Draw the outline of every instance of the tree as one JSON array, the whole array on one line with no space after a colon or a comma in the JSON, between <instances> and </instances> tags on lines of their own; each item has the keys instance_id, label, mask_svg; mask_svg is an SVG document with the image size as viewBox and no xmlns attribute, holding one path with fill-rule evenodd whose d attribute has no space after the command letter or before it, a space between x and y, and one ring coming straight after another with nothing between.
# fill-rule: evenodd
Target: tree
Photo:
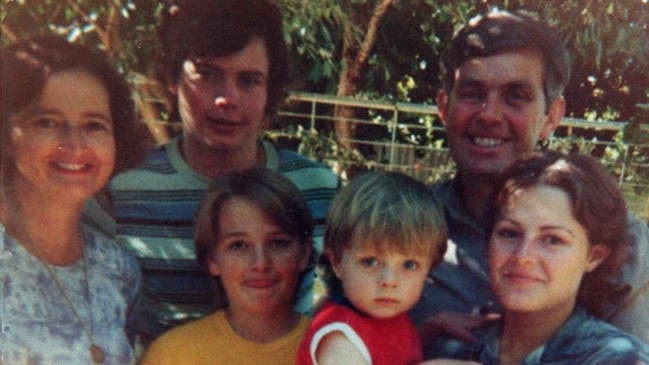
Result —
<instances>
[{"instance_id":1,"label":"tree","mask_svg":"<svg viewBox=\"0 0 649 365\"><path fill-rule=\"evenodd\" d=\"M356 96L362 89L363 83L363 74L375 45L379 26L389 7L393 4L395 0L381 0L372 8L372 2L348 3L349 17L343 24L342 62L344 66L339 75L337 96ZM336 134L344 145L348 145L347 141L354 136L354 124L342 122L336 124ZM345 120L354 117L354 110L338 104L334 110L334 117ZM363 38L359 38L355 28L359 28Z\"/></svg>"},{"instance_id":2,"label":"tree","mask_svg":"<svg viewBox=\"0 0 649 365\"><path fill-rule=\"evenodd\" d=\"M437 0L277 0L284 9L286 38L290 47L295 80L291 89L368 98L431 103L439 86L437 60L441 50L456 29L474 15L495 9L514 9L525 7L557 23L572 52L574 60L574 75L567 91L568 115L593 119L630 119L638 113L637 104L647 104L649 99L649 3L639 0L551 0L543 2L528 0L441 1ZM0 13L3 44L36 32L48 31L62 34L71 40L97 46L107 51L117 66L134 80L147 80L137 83L140 100L161 95L151 82L150 71L157 54L155 28L162 2L151 0L2 0ZM147 120L165 118L164 109L148 109ZM341 138L349 138L360 131L338 129ZM334 111L342 118L352 117L351 111L341 108Z\"/></svg>"}]
</instances>

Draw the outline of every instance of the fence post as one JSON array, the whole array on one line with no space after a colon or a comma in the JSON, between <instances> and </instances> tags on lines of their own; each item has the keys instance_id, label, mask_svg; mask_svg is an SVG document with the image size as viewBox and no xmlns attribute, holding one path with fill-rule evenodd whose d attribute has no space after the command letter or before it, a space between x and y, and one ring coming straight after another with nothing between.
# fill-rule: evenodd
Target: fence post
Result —
<instances>
[{"instance_id":1,"label":"fence post","mask_svg":"<svg viewBox=\"0 0 649 365\"><path fill-rule=\"evenodd\" d=\"M398 123L398 113L399 111L397 106L395 104L393 112L392 131L391 135L390 152L390 157L389 159L391 167L395 165L395 160L394 162L396 150L395 152L396 144L396 134Z\"/></svg>"},{"instance_id":2,"label":"fence post","mask_svg":"<svg viewBox=\"0 0 649 365\"><path fill-rule=\"evenodd\" d=\"M315 130L315 125L317 106L317 96L313 94L313 98L311 104L311 120L310 118L311 126L310 124L311 131Z\"/></svg>"},{"instance_id":3,"label":"fence post","mask_svg":"<svg viewBox=\"0 0 649 365\"><path fill-rule=\"evenodd\" d=\"M624 154L621 172L620 174L619 183L620 187L624 186L623 185L624 180L626 172L627 164L630 163L629 156L629 144L627 143L623 143L624 150Z\"/></svg>"}]
</instances>

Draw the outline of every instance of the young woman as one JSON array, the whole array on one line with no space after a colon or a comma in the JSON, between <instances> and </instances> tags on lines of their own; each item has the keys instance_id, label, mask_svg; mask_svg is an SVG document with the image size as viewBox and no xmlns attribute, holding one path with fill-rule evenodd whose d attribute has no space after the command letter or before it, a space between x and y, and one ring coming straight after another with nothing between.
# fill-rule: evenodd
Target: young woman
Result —
<instances>
[{"instance_id":1,"label":"young woman","mask_svg":"<svg viewBox=\"0 0 649 365\"><path fill-rule=\"evenodd\" d=\"M624 288L614 281L627 249L627 213L624 200L615 180L591 156L548 152L534 154L517 162L506 173L493 202L495 212L489 249L490 274L493 287L504 310L503 321L476 332L477 341L463 344L453 341L446 343L440 356L479 361L484 364L623 364L635 365L649 363L649 348L636 338L596 318L603 312L601 303L620 295Z\"/></svg>"},{"instance_id":2,"label":"young woman","mask_svg":"<svg viewBox=\"0 0 649 365\"><path fill-rule=\"evenodd\" d=\"M254 168L224 175L208 193L200 205L195 223L195 245L198 263L213 276L215 287L214 294L220 309L213 314L170 330L154 341L144 354L140 365L191 364L225 364L232 365L254 364L281 365L294 363L298 346L308 324L308 318L295 311L293 307L301 277L307 270L312 244L313 224L309 209L299 190L285 176L266 168Z\"/></svg>"},{"instance_id":3,"label":"young woman","mask_svg":"<svg viewBox=\"0 0 649 365\"><path fill-rule=\"evenodd\" d=\"M139 141L129 88L123 79L105 60L105 56L53 36L39 36L6 47L2 51L1 183L0 190L0 284L0 349L3 364L41 363L46 364L129 364L135 361L125 330L128 309L137 292L140 278L136 261L113 241L80 221L85 201L101 189L114 172L129 168L137 163Z\"/></svg>"}]
</instances>

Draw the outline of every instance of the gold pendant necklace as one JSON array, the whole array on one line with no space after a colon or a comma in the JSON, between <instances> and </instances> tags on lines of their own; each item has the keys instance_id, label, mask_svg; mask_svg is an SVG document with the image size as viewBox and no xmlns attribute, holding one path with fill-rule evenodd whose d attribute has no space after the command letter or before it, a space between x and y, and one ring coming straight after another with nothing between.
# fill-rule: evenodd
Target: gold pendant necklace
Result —
<instances>
[{"instance_id":1,"label":"gold pendant necklace","mask_svg":"<svg viewBox=\"0 0 649 365\"><path fill-rule=\"evenodd\" d=\"M84 331L89 338L91 343L89 350L91 360L96 364L102 364L105 358L105 354L102 348L94 342L94 331L90 287L88 275L88 262L85 250L85 245L84 243L83 252L83 256L84 264L83 269L86 286L86 292L88 300L90 321L89 328L87 327L82 318L77 311L62 285L59 281L53 269L50 264L42 260L41 261L44 265L59 291L72 311L73 313L80 323Z\"/></svg>"}]
</instances>

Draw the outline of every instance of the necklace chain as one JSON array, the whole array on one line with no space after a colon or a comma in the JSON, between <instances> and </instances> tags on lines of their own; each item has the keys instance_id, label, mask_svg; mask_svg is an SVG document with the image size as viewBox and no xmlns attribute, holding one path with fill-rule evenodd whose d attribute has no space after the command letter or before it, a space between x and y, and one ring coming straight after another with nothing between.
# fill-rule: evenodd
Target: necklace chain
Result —
<instances>
[{"instance_id":1,"label":"necklace chain","mask_svg":"<svg viewBox=\"0 0 649 365\"><path fill-rule=\"evenodd\" d=\"M91 358L95 364L103 364L104 356L103 350L99 346L95 344L94 333L94 325L92 310L92 300L90 290L90 285L88 273L88 262L85 250L85 244L83 247L83 272L86 285L85 286L89 309L89 328L87 327L78 311L76 309L72 301L57 277L51 265L45 261L41 261L44 265L59 291L65 300L71 310L81 325L84 331L90 340L91 344L90 351Z\"/></svg>"},{"instance_id":2,"label":"necklace chain","mask_svg":"<svg viewBox=\"0 0 649 365\"><path fill-rule=\"evenodd\" d=\"M90 322L88 327L74 305L63 286L58 279L52 267L45 259L34 255L37 260L41 262L46 269L50 277L70 309L81 325L84 332L89 338L91 345L89 349L91 360L96 364L103 364L105 357L103 349L95 343L94 334L94 324L92 310L92 300L90 290L90 285L88 271L88 262L85 247L85 238L82 238L83 273L88 304ZM29 233L25 227L18 223L22 221L20 216L19 209L8 209L13 212L12 216L16 221L16 226L19 228L28 244L35 250L36 247Z\"/></svg>"},{"instance_id":3,"label":"necklace chain","mask_svg":"<svg viewBox=\"0 0 649 365\"><path fill-rule=\"evenodd\" d=\"M93 344L94 342L94 332L92 314L92 307L90 295L89 283L87 266L88 266L87 259L84 248L83 257L83 273L86 284L85 288L89 304L89 311L90 321L89 330L76 309L66 291L58 279L51 265L46 262L41 260L47 270L50 277L68 305L81 324L84 331L88 336Z\"/></svg>"}]
</instances>

